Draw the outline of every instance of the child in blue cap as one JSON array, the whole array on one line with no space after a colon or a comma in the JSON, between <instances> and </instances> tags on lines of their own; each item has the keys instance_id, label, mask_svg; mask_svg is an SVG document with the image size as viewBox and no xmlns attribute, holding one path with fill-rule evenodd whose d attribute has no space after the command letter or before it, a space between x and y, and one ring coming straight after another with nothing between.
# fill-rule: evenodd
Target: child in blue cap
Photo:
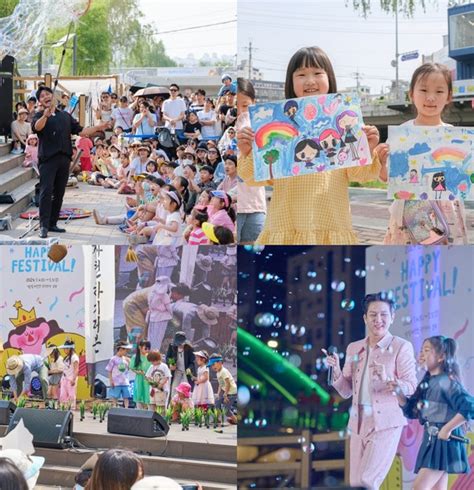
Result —
<instances>
[{"instance_id":1,"label":"child in blue cap","mask_svg":"<svg viewBox=\"0 0 474 490\"><path fill-rule=\"evenodd\" d=\"M216 398L216 407L225 410L228 416L227 421L232 424L237 424L237 418L235 414L236 410L237 396L237 385L232 375L227 368L223 367L223 359L221 354L212 354L206 367L211 367L213 371L217 374L218 386L218 390Z\"/></svg>"}]
</instances>

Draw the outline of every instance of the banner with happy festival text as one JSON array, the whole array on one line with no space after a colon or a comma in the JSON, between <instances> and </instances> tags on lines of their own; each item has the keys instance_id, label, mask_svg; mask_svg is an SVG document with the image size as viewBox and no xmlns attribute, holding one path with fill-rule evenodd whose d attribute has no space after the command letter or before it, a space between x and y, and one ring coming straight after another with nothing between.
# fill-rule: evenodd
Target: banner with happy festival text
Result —
<instances>
[{"instance_id":1,"label":"banner with happy festival text","mask_svg":"<svg viewBox=\"0 0 474 490\"><path fill-rule=\"evenodd\" d=\"M0 378L6 375L5 363L9 356L21 354L30 354L45 355L46 346L62 346L67 339L73 340L80 362L78 388L78 398L88 397L89 393L86 372L86 353L84 323L85 319L84 298L84 264L82 246L69 246L67 256L58 263L53 262L47 257L49 248L44 246L0 246L0 342L4 350L0 355ZM65 352L59 349L64 357Z\"/></svg>"}]
</instances>

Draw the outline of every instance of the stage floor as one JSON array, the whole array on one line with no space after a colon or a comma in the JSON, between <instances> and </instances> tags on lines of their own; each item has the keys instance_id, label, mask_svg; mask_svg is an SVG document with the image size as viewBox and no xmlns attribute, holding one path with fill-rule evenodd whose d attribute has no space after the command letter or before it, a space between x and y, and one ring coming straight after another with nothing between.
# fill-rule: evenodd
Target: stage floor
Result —
<instances>
[{"instance_id":1,"label":"stage floor","mask_svg":"<svg viewBox=\"0 0 474 490\"><path fill-rule=\"evenodd\" d=\"M219 427L216 431L212 428L208 429L204 427L201 428L191 425L189 431L182 431L180 424L171 422L167 440L181 442L192 442L223 445L228 446L237 446L237 426L227 424L222 428ZM107 420L101 423L97 420L93 420L92 415L87 414L85 420L81 421L79 412L74 412L73 431L75 435L80 434L87 434L99 436L102 435L112 435L107 432ZM165 438L158 437L156 438L141 438L148 440L161 440ZM222 433L216 432L222 430Z\"/></svg>"}]
</instances>

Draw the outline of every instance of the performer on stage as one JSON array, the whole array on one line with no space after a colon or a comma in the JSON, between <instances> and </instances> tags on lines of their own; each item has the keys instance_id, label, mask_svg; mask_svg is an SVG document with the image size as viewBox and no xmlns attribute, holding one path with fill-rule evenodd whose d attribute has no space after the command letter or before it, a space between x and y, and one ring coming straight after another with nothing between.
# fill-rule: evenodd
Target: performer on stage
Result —
<instances>
[{"instance_id":1,"label":"performer on stage","mask_svg":"<svg viewBox=\"0 0 474 490\"><path fill-rule=\"evenodd\" d=\"M364 486L371 490L378 490L389 471L396 452L403 426L408 424L393 393L392 383L395 379L403 394L410 395L414 392L417 383L413 347L408 341L390 334L389 329L394 320L394 302L381 293L367 295L364 300L364 320L367 331L367 338L348 344L343 371L341 371L338 354L327 355L327 364L333 368L333 386L344 399L352 396L352 407L348 426L351 432L350 439L350 482L352 486Z\"/></svg>"},{"instance_id":2,"label":"performer on stage","mask_svg":"<svg viewBox=\"0 0 474 490\"><path fill-rule=\"evenodd\" d=\"M181 382L188 382L194 387L194 383L192 377L196 374L194 350L191 343L187 339L185 334L182 330L175 333L173 341L169 345L166 356L166 361L170 368L172 375L171 389L172 387L171 395L174 396L176 392L176 389Z\"/></svg>"},{"instance_id":3,"label":"performer on stage","mask_svg":"<svg viewBox=\"0 0 474 490\"><path fill-rule=\"evenodd\" d=\"M60 402L66 404L70 404L72 410L76 410L77 385L79 370L79 364L80 360L78 355L76 354L74 342L70 340L66 340L63 347L66 351L66 355L64 359L64 369L60 384Z\"/></svg>"},{"instance_id":4,"label":"performer on stage","mask_svg":"<svg viewBox=\"0 0 474 490\"><path fill-rule=\"evenodd\" d=\"M424 341L419 361L427 371L413 395L407 398L396 380L389 382L397 397L406 417L418 420L425 428L423 439L417 458L415 469L416 477L413 490L431 489L436 490L446 490L448 486L448 474L469 473L470 467L467 456L462 427L466 421L474 417L474 398L465 391L460 380L460 371L456 358L456 343L454 339L441 336L433 336Z\"/></svg>"},{"instance_id":5,"label":"performer on stage","mask_svg":"<svg viewBox=\"0 0 474 490\"><path fill-rule=\"evenodd\" d=\"M48 370L45 364L42 356L31 354L23 354L18 356L12 356L7 359L6 366L6 371L10 378L10 387L13 393L13 397L16 402L20 396L30 396L30 390L33 371L37 373L41 383L43 399L47 401L48 383Z\"/></svg>"},{"instance_id":6,"label":"performer on stage","mask_svg":"<svg viewBox=\"0 0 474 490\"><path fill-rule=\"evenodd\" d=\"M40 224L40 238L47 238L48 231L59 233L67 231L57 226L60 211L70 171L70 165L72 153L71 134L77 134L84 137L92 136L96 132L106 130L109 126L109 122L92 127L83 129L75 119L66 111L56 111L53 92L49 87L43 86L37 90L37 98L43 109L33 117L32 126L34 132L38 134L39 140L38 161L40 176L40 202L39 206Z\"/></svg>"}]
</instances>

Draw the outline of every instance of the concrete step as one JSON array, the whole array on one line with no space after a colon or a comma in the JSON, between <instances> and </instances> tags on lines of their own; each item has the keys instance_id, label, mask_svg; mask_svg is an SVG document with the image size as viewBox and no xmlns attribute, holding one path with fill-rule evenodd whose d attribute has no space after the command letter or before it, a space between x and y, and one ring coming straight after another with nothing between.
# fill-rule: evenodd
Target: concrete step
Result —
<instances>
[{"instance_id":1,"label":"concrete step","mask_svg":"<svg viewBox=\"0 0 474 490\"><path fill-rule=\"evenodd\" d=\"M140 456L144 463L145 469L145 474L166 476L177 480L186 479L192 481L209 481L223 486L235 484L237 476L237 464L223 463L214 461L196 460L181 458L153 456ZM36 448L35 455L42 456L46 459L45 464L52 467L58 468L68 473L72 473L72 478L79 468L90 456L93 453L89 451L67 450L61 450L41 448ZM41 483L48 484L70 483L68 479L62 478L55 480L41 478Z\"/></svg>"},{"instance_id":2,"label":"concrete step","mask_svg":"<svg viewBox=\"0 0 474 490\"><path fill-rule=\"evenodd\" d=\"M20 166L21 167L16 167L0 175L0 193L9 192L13 191L25 183L36 177L35 171L31 168L27 168Z\"/></svg>"},{"instance_id":3,"label":"concrete step","mask_svg":"<svg viewBox=\"0 0 474 490\"><path fill-rule=\"evenodd\" d=\"M7 143L3 142L4 143L0 143L0 157L1 157L8 154L11 150L11 143Z\"/></svg>"},{"instance_id":4,"label":"concrete step","mask_svg":"<svg viewBox=\"0 0 474 490\"><path fill-rule=\"evenodd\" d=\"M5 216L8 214L12 215L14 218L29 207L30 204L34 195L34 187L37 180L30 180L12 191L12 193L15 202L12 204L0 204L0 218ZM2 233L8 234L8 231Z\"/></svg>"},{"instance_id":5,"label":"concrete step","mask_svg":"<svg viewBox=\"0 0 474 490\"><path fill-rule=\"evenodd\" d=\"M144 438L110 433L92 434L78 431L79 424L76 424L73 436L79 443L88 448L93 448L98 449L106 447L125 447L136 452L149 453L156 455L166 454L167 457L182 458L199 460L205 458L206 460L229 463L235 463L237 458L236 453L236 445L230 445L216 444L208 441L206 433L207 429L202 429L202 436L199 443L189 439L184 445L182 441L162 438Z\"/></svg>"},{"instance_id":6,"label":"concrete step","mask_svg":"<svg viewBox=\"0 0 474 490\"><path fill-rule=\"evenodd\" d=\"M72 489L75 483L74 478L79 468L71 467L65 467L54 465L49 465L45 464L41 470L39 475L38 484L35 488L40 490L47 489L67 490ZM204 490L236 490L236 483L226 484L221 484L205 480L198 480ZM191 485L196 483L196 480L191 480L183 478L174 479L182 485ZM145 476L164 476L162 473L152 474L145 469Z\"/></svg>"},{"instance_id":7,"label":"concrete step","mask_svg":"<svg viewBox=\"0 0 474 490\"><path fill-rule=\"evenodd\" d=\"M12 154L8 152L0 157L0 174L3 174L15 168L21 167L22 163L24 159L24 154L16 155Z\"/></svg>"}]
</instances>

